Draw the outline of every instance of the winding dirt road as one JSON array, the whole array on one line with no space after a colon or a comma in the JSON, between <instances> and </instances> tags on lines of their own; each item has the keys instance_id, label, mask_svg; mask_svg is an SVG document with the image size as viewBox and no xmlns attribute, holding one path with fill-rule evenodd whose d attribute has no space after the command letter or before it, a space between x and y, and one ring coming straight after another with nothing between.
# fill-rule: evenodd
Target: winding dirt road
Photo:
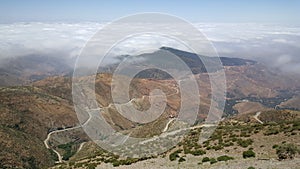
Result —
<instances>
[{"instance_id":1,"label":"winding dirt road","mask_svg":"<svg viewBox=\"0 0 300 169\"><path fill-rule=\"evenodd\" d=\"M58 162L57 160L56 163L62 163L63 161L63 156L57 151L49 145L49 141L51 137L52 134L57 133L68 131L80 128L85 125L90 121L92 117L90 113L92 112L88 112L89 117L87 121L82 125L78 125L73 127L61 129L52 131L49 133L48 133L47 137L44 141L44 144L47 149L52 149L53 152L55 152L58 158ZM163 132L166 132L168 129L171 122L175 120L175 118L172 119L168 122L163 130ZM118 104L121 106L125 104L125 105L131 103L135 100L139 100L136 98L132 98L129 102L121 104ZM179 93L179 89L177 88L176 87L176 92L172 94L166 96L170 96L175 95ZM77 151L77 152L80 151L85 143L81 143ZM114 104L112 103L107 106L108 107L104 107L101 109L110 107ZM179 85L180 83L183 80L179 80ZM143 96L142 98L143 100L145 96ZM99 110L98 108L97 110Z\"/></svg>"},{"instance_id":2,"label":"winding dirt road","mask_svg":"<svg viewBox=\"0 0 300 169\"><path fill-rule=\"evenodd\" d=\"M170 119L168 123L166 125L162 132L166 132L168 130L170 123L174 121L175 119L176 118L171 118L173 119Z\"/></svg>"},{"instance_id":3,"label":"winding dirt road","mask_svg":"<svg viewBox=\"0 0 300 169\"><path fill-rule=\"evenodd\" d=\"M75 127L58 130L55 130L49 133L48 133L47 137L44 141L44 143L47 149L52 149L52 151L56 153L58 157L58 161L56 162L61 163L62 161L62 157L55 149L50 147L49 143L48 143L52 134L62 132L71 130L76 129L82 127L80 126L75 126Z\"/></svg>"},{"instance_id":4,"label":"winding dirt road","mask_svg":"<svg viewBox=\"0 0 300 169\"><path fill-rule=\"evenodd\" d=\"M255 120L262 124L264 124L258 117L261 113L262 112L257 112L253 117Z\"/></svg>"},{"instance_id":5,"label":"winding dirt road","mask_svg":"<svg viewBox=\"0 0 300 169\"><path fill-rule=\"evenodd\" d=\"M62 129L58 130L55 130L49 133L48 133L47 137L44 141L44 144L47 149L52 149L52 151L56 153L58 158L58 162L57 160L56 163L61 163L63 162L62 158L63 158L62 154L61 156L60 153L53 148L51 148L50 144L49 146L49 141L52 134L57 133L68 131L80 128L85 125L90 121L92 116L90 115L90 111L88 114L89 114L89 118L87 120L82 126L80 125L69 128ZM79 145L82 146L84 145ZM83 147L78 147L81 148Z\"/></svg>"},{"instance_id":6,"label":"winding dirt road","mask_svg":"<svg viewBox=\"0 0 300 169\"><path fill-rule=\"evenodd\" d=\"M86 142L82 142L79 147L77 151L78 153L80 151Z\"/></svg>"}]
</instances>

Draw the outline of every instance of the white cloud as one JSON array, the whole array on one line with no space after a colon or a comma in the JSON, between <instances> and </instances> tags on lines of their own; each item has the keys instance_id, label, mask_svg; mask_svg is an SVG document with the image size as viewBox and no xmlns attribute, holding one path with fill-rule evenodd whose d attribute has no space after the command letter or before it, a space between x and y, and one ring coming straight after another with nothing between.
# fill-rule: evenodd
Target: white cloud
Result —
<instances>
[{"instance_id":1,"label":"white cloud","mask_svg":"<svg viewBox=\"0 0 300 169\"><path fill-rule=\"evenodd\" d=\"M265 63L271 63L275 66L282 67L281 65L287 66L293 64L293 71L300 67L300 60L299 56L300 50L300 28L292 25L261 24L251 23L243 23L239 24L229 23L194 23L195 26L206 35L209 40L212 41L221 56L238 57L253 59L261 61ZM60 52L66 57L73 57L78 55L81 49L85 44L89 38L93 36L99 28L103 27L104 23L93 23L89 22L79 23L41 23L36 22L32 23L0 24L0 59L5 58L33 54L48 54ZM116 55L123 54L138 54L144 52L145 49L152 50L156 49L162 46L167 46L187 50L184 46L176 41L164 37L156 36L143 35L130 38L116 46L112 52Z\"/></svg>"},{"instance_id":2,"label":"white cloud","mask_svg":"<svg viewBox=\"0 0 300 169\"><path fill-rule=\"evenodd\" d=\"M126 39L117 45L112 52L114 52L114 55L123 55L121 54L135 55L142 54L142 53L154 51L163 46L171 46L175 48L187 51L188 50L190 50L187 48L182 44L173 39L169 39L165 37L157 35L150 35L144 34L146 35L135 36L128 39Z\"/></svg>"},{"instance_id":3,"label":"white cloud","mask_svg":"<svg viewBox=\"0 0 300 169\"><path fill-rule=\"evenodd\" d=\"M259 39L269 37L273 37L274 35L281 36L281 35L285 36L289 35L296 36L300 36L300 27L289 25L266 24L252 23L213 23L209 24L205 23L199 23L197 24L193 24L200 30L207 35L208 38L213 41L218 42L216 41L229 42L238 42L238 40L242 40L246 41L254 39Z\"/></svg>"},{"instance_id":4,"label":"white cloud","mask_svg":"<svg viewBox=\"0 0 300 169\"><path fill-rule=\"evenodd\" d=\"M282 38L277 38L279 39L275 39L271 40L274 42L285 43L289 42L287 40Z\"/></svg>"},{"instance_id":5,"label":"white cloud","mask_svg":"<svg viewBox=\"0 0 300 169\"><path fill-rule=\"evenodd\" d=\"M212 23L214 24L195 24L201 31L207 35L208 39L212 41L221 56L235 57L239 57L256 60L266 65L276 67L282 70L296 73L300 73L300 59L299 55L300 51L300 26L286 25L267 24L247 23L236 24L230 23L222 23L218 24Z\"/></svg>"},{"instance_id":6,"label":"white cloud","mask_svg":"<svg viewBox=\"0 0 300 169\"><path fill-rule=\"evenodd\" d=\"M292 59L292 57L288 55L282 55L280 56L276 59L277 66L278 65L287 64L291 63Z\"/></svg>"},{"instance_id":7,"label":"white cloud","mask_svg":"<svg viewBox=\"0 0 300 169\"><path fill-rule=\"evenodd\" d=\"M0 24L0 37L1 41L0 46L0 58L4 58L8 57L17 56L35 53L50 53L54 51L61 51L65 54L65 51L73 51L69 54L76 54L73 50L77 50L77 54L78 53L79 50L86 42L103 24L93 23L70 24L62 23L17 23L13 24Z\"/></svg>"}]
</instances>

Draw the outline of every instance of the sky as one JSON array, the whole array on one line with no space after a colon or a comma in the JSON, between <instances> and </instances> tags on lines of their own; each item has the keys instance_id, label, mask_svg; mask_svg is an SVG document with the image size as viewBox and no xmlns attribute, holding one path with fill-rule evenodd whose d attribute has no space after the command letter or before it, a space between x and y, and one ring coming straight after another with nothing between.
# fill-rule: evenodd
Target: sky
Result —
<instances>
[{"instance_id":1,"label":"sky","mask_svg":"<svg viewBox=\"0 0 300 169\"><path fill-rule=\"evenodd\" d=\"M106 21L110 21L126 15L143 12L160 12L175 15L186 19L192 22L253 22L276 23L287 23L291 24L300 23L300 0L253 0L249 1L233 0L193 0L187 1L171 0L167 1L155 0L148 1L142 0L126 0L128 1L116 0L103 1L97 0L42 0L28 0L24 1L20 0L0 0L0 23L23 22L30 22L34 21L49 22L66 21L70 22L79 21L95 21L99 22Z\"/></svg>"}]
</instances>

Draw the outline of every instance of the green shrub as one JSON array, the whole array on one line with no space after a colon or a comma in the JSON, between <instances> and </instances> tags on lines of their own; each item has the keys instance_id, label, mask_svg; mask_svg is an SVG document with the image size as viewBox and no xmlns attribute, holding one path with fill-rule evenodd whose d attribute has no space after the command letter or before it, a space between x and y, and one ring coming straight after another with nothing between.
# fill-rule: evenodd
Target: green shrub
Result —
<instances>
[{"instance_id":1,"label":"green shrub","mask_svg":"<svg viewBox=\"0 0 300 169\"><path fill-rule=\"evenodd\" d=\"M257 155L251 150L246 150L248 151L244 151L243 154L243 158L249 158L254 157Z\"/></svg>"},{"instance_id":2,"label":"green shrub","mask_svg":"<svg viewBox=\"0 0 300 169\"><path fill-rule=\"evenodd\" d=\"M292 129L292 131L297 130L299 131L300 129L300 121L294 121L292 127L291 131Z\"/></svg>"},{"instance_id":3,"label":"green shrub","mask_svg":"<svg viewBox=\"0 0 300 169\"><path fill-rule=\"evenodd\" d=\"M275 128L270 128L263 134L267 136L271 135L275 135L279 133L280 132L279 129Z\"/></svg>"},{"instance_id":4,"label":"green shrub","mask_svg":"<svg viewBox=\"0 0 300 169\"><path fill-rule=\"evenodd\" d=\"M76 143L72 142L69 142L69 143L58 145L58 148L63 149L65 151L63 155L63 158L61 159L65 160L69 160L69 158L73 156L76 152L74 148L73 149L73 145Z\"/></svg>"},{"instance_id":5,"label":"green shrub","mask_svg":"<svg viewBox=\"0 0 300 169\"><path fill-rule=\"evenodd\" d=\"M184 154L191 154L192 152L190 149L192 148L185 146L183 148Z\"/></svg>"},{"instance_id":6,"label":"green shrub","mask_svg":"<svg viewBox=\"0 0 300 169\"><path fill-rule=\"evenodd\" d=\"M117 160L114 160L112 163L113 166L116 167L121 165L121 162Z\"/></svg>"},{"instance_id":7,"label":"green shrub","mask_svg":"<svg viewBox=\"0 0 300 169\"><path fill-rule=\"evenodd\" d=\"M224 144L225 147L229 147L234 145L234 143L232 142L228 142Z\"/></svg>"},{"instance_id":8,"label":"green shrub","mask_svg":"<svg viewBox=\"0 0 300 169\"><path fill-rule=\"evenodd\" d=\"M178 151L178 150L174 152L169 155L170 162L171 161L177 160L176 159L180 156L178 154L182 151Z\"/></svg>"},{"instance_id":9,"label":"green shrub","mask_svg":"<svg viewBox=\"0 0 300 169\"><path fill-rule=\"evenodd\" d=\"M225 161L231 160L235 159L232 157L226 156L228 155L224 155L217 158L218 161Z\"/></svg>"},{"instance_id":10,"label":"green shrub","mask_svg":"<svg viewBox=\"0 0 300 169\"><path fill-rule=\"evenodd\" d=\"M187 161L182 157L180 157L178 161L178 162L182 162Z\"/></svg>"},{"instance_id":11,"label":"green shrub","mask_svg":"<svg viewBox=\"0 0 300 169\"><path fill-rule=\"evenodd\" d=\"M192 151L189 153L195 156L198 156L206 154L206 151L200 149L198 150Z\"/></svg>"},{"instance_id":12,"label":"green shrub","mask_svg":"<svg viewBox=\"0 0 300 169\"><path fill-rule=\"evenodd\" d=\"M210 161L210 158L209 157L205 157L202 159L202 163Z\"/></svg>"},{"instance_id":13,"label":"green shrub","mask_svg":"<svg viewBox=\"0 0 300 169\"><path fill-rule=\"evenodd\" d=\"M138 162L138 159L136 158L128 158L124 160L120 160L122 166L123 165L132 165L130 164L134 163Z\"/></svg>"},{"instance_id":14,"label":"green shrub","mask_svg":"<svg viewBox=\"0 0 300 169\"><path fill-rule=\"evenodd\" d=\"M215 145L217 146L213 146L212 149L214 149L216 151L220 150L224 148L222 145Z\"/></svg>"},{"instance_id":15,"label":"green shrub","mask_svg":"<svg viewBox=\"0 0 300 169\"><path fill-rule=\"evenodd\" d=\"M299 148L296 145L292 144L284 144L280 146L279 146L276 151L276 153L278 157L279 160L288 159L293 159L296 154L300 152Z\"/></svg>"},{"instance_id":16,"label":"green shrub","mask_svg":"<svg viewBox=\"0 0 300 169\"><path fill-rule=\"evenodd\" d=\"M58 161L58 157L56 153L51 149L47 149L50 151L51 157L54 161Z\"/></svg>"},{"instance_id":17,"label":"green shrub","mask_svg":"<svg viewBox=\"0 0 300 169\"><path fill-rule=\"evenodd\" d=\"M95 169L97 166L97 164L93 163L89 163L87 167L87 169Z\"/></svg>"},{"instance_id":18,"label":"green shrub","mask_svg":"<svg viewBox=\"0 0 300 169\"><path fill-rule=\"evenodd\" d=\"M255 168L251 166L249 167L247 168L249 169L255 169Z\"/></svg>"},{"instance_id":19,"label":"green shrub","mask_svg":"<svg viewBox=\"0 0 300 169\"><path fill-rule=\"evenodd\" d=\"M253 140L251 139L241 140L243 139L239 139L236 141L238 142L236 143L242 147L246 148L247 147L253 143Z\"/></svg>"},{"instance_id":20,"label":"green shrub","mask_svg":"<svg viewBox=\"0 0 300 169\"><path fill-rule=\"evenodd\" d=\"M217 160L215 158L211 158L210 160L210 164L218 163L217 162Z\"/></svg>"},{"instance_id":21,"label":"green shrub","mask_svg":"<svg viewBox=\"0 0 300 169\"><path fill-rule=\"evenodd\" d=\"M298 133L292 132L291 135L296 135Z\"/></svg>"},{"instance_id":22,"label":"green shrub","mask_svg":"<svg viewBox=\"0 0 300 169\"><path fill-rule=\"evenodd\" d=\"M250 137L250 136L249 133L248 135L246 131L242 131L240 135L240 137Z\"/></svg>"}]
</instances>

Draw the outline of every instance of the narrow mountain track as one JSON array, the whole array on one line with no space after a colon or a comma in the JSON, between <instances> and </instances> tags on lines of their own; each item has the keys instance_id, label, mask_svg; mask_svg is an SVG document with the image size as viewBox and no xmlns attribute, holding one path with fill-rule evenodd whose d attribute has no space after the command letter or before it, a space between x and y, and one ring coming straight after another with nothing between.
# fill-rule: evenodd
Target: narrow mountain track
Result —
<instances>
[{"instance_id":1,"label":"narrow mountain track","mask_svg":"<svg viewBox=\"0 0 300 169\"><path fill-rule=\"evenodd\" d=\"M73 127L56 130L52 131L47 134L47 138L44 140L44 144L47 149L51 149L54 153L55 152L58 158L58 162L57 160L56 163L62 163L63 161L63 156L57 151L49 145L49 141L51 137L53 134L63 132L72 130L80 128L85 125L90 121L92 117L89 111L88 113L89 117L87 121L82 125L78 125ZM168 129L171 122L175 120L175 118L171 118L163 130L163 132L166 132ZM130 99L127 103L119 104L120 106L132 103L132 101L138 100L135 98ZM179 89L177 88L175 88L176 92L172 94L166 95L169 96L175 95L179 93ZM84 141L83 143L81 143L77 151L78 152L80 151L85 143ZM115 104L111 103L107 107L103 107L100 109L108 108ZM146 97L144 96L141 98L143 99ZM179 82L180 83L182 80L179 81ZM97 110L99 110L98 108Z\"/></svg>"},{"instance_id":2,"label":"narrow mountain track","mask_svg":"<svg viewBox=\"0 0 300 169\"><path fill-rule=\"evenodd\" d=\"M62 163L63 161L63 156L57 151L49 145L49 141L51 137L51 135L54 135L52 134L63 132L72 130L80 128L85 125L90 121L92 116L91 117L90 113L87 114L89 114L89 118L87 120L82 126L80 125L75 126L70 128L61 129L52 131L48 133L47 137L44 141L44 144L47 149L51 149L54 153L55 152L58 158L58 162L57 160L56 163Z\"/></svg>"},{"instance_id":3,"label":"narrow mountain track","mask_svg":"<svg viewBox=\"0 0 300 169\"><path fill-rule=\"evenodd\" d=\"M261 113L262 112L257 112L253 117L255 120L262 124L264 124L258 117Z\"/></svg>"},{"instance_id":4,"label":"narrow mountain track","mask_svg":"<svg viewBox=\"0 0 300 169\"><path fill-rule=\"evenodd\" d=\"M166 125L162 132L166 132L168 130L169 126L176 118L171 118L167 124Z\"/></svg>"},{"instance_id":5,"label":"narrow mountain track","mask_svg":"<svg viewBox=\"0 0 300 169\"><path fill-rule=\"evenodd\" d=\"M77 153L81 150L86 142L82 142L79 147L77 151Z\"/></svg>"}]
</instances>

